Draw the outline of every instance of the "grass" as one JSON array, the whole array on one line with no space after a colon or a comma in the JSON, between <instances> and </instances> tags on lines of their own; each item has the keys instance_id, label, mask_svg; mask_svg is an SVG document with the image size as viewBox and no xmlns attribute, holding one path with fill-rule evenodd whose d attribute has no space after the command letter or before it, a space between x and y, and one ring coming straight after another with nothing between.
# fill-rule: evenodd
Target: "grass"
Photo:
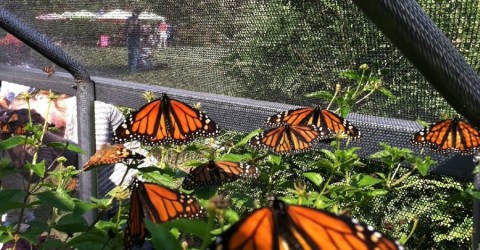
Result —
<instances>
[{"instance_id":1,"label":"grass","mask_svg":"<svg viewBox=\"0 0 480 250\"><path fill-rule=\"evenodd\" d=\"M227 52L224 48L210 47L181 47L155 48L153 51L153 60L154 68L131 74L126 71L127 65L127 47L111 47L107 48L91 47L76 47L70 46L64 48L69 54L81 62L89 71L92 76L99 76L123 80L196 91L235 96L239 87L238 84L233 84L235 81L227 76L226 70L221 61L223 57L227 56Z\"/></svg>"}]
</instances>

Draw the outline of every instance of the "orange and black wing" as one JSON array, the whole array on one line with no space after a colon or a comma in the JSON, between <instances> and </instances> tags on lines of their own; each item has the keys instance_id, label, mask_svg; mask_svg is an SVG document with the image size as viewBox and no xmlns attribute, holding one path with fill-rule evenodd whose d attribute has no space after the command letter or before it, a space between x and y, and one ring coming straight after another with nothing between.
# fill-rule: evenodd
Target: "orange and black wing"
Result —
<instances>
[{"instance_id":1,"label":"orange and black wing","mask_svg":"<svg viewBox=\"0 0 480 250\"><path fill-rule=\"evenodd\" d=\"M321 249L353 249L380 250L395 250L404 248L398 242L366 225L355 219L344 216L340 216L311 208L291 205L286 207L288 218L288 234L285 233L284 239L291 239L288 244L292 246L299 245L304 249L312 248Z\"/></svg>"},{"instance_id":2,"label":"orange and black wing","mask_svg":"<svg viewBox=\"0 0 480 250\"><path fill-rule=\"evenodd\" d=\"M322 128L318 128L314 125L282 125L282 126L265 131L258 135L251 138L249 142L249 146L259 149L267 149L276 153L282 154L297 153L304 152L311 149L316 141L329 138L331 132Z\"/></svg>"},{"instance_id":3,"label":"orange and black wing","mask_svg":"<svg viewBox=\"0 0 480 250\"><path fill-rule=\"evenodd\" d=\"M234 181L240 178L255 178L259 176L259 171L257 167L242 163L227 161L214 161L212 160L207 163L199 166L191 170L189 174L185 178L182 184L182 187L189 190L199 187L203 187L216 186L220 185L224 183Z\"/></svg>"},{"instance_id":4,"label":"orange and black wing","mask_svg":"<svg viewBox=\"0 0 480 250\"><path fill-rule=\"evenodd\" d=\"M43 71L47 73L47 77L51 77L55 72L55 70L54 66L50 65L49 65L45 67L44 66Z\"/></svg>"},{"instance_id":5,"label":"orange and black wing","mask_svg":"<svg viewBox=\"0 0 480 250\"><path fill-rule=\"evenodd\" d=\"M147 218L154 223L159 223L178 218L198 218L204 215L204 211L196 199L186 194L183 194L178 191L153 183L143 182L135 178L132 182L130 186L132 193L129 214L125 231L124 242L125 249L130 249L133 244L138 244L142 243L147 235L149 235L144 223L144 218Z\"/></svg>"},{"instance_id":6,"label":"orange and black wing","mask_svg":"<svg viewBox=\"0 0 480 250\"><path fill-rule=\"evenodd\" d=\"M99 149L95 153L84 166L83 170L87 171L91 169L96 166L107 165L122 162L129 159L140 160L145 158L144 156L136 153L128 149L122 144L115 144L111 145L109 144L105 144Z\"/></svg>"},{"instance_id":7,"label":"orange and black wing","mask_svg":"<svg viewBox=\"0 0 480 250\"><path fill-rule=\"evenodd\" d=\"M174 99L170 99L165 93L161 98L153 101L145 105L135 112L128 116L124 123L117 128L114 134L114 141L122 143L127 141L138 140L149 145L172 144L183 144L192 140L197 136L212 136L218 134L219 130L215 122L202 112L180 101Z\"/></svg>"},{"instance_id":8,"label":"orange and black wing","mask_svg":"<svg viewBox=\"0 0 480 250\"><path fill-rule=\"evenodd\" d=\"M131 249L133 244L140 244L144 241L145 237L149 235L148 231L146 229L144 222L144 218L145 218L141 199L141 195L139 191L138 187L133 187L130 199L130 206L129 213L127 221L127 224L125 228L124 237L124 249Z\"/></svg>"},{"instance_id":9,"label":"orange and black wing","mask_svg":"<svg viewBox=\"0 0 480 250\"><path fill-rule=\"evenodd\" d=\"M239 249L244 250L267 249L346 249L356 250L358 249L371 250L400 250L404 248L397 242L368 226L354 219L342 216L339 216L318 210L301 206L289 206L279 200L275 200L272 206L256 210L238 223L234 225L215 239L208 249Z\"/></svg>"},{"instance_id":10,"label":"orange and black wing","mask_svg":"<svg viewBox=\"0 0 480 250\"><path fill-rule=\"evenodd\" d=\"M452 119L448 119L440 121L423 129L413 135L412 143L423 146L429 146L437 151L446 152L455 152L463 154L472 154L476 152L480 149L480 132L470 124L457 118Z\"/></svg>"},{"instance_id":11,"label":"orange and black wing","mask_svg":"<svg viewBox=\"0 0 480 250\"><path fill-rule=\"evenodd\" d=\"M361 136L360 132L355 126L345 119L330 111L325 109L307 107L298 109L285 111L279 114L270 117L266 119L266 124L270 126L278 126L284 123L291 125L314 125L319 128L323 128L325 130L329 129L334 133L342 132L355 139Z\"/></svg>"},{"instance_id":12,"label":"orange and black wing","mask_svg":"<svg viewBox=\"0 0 480 250\"><path fill-rule=\"evenodd\" d=\"M166 222L167 221L178 218L198 218L204 215L204 211L196 199L189 195L181 193L177 190L173 190L155 183L142 183L140 189L142 196L143 206L146 216L154 223Z\"/></svg>"}]
</instances>

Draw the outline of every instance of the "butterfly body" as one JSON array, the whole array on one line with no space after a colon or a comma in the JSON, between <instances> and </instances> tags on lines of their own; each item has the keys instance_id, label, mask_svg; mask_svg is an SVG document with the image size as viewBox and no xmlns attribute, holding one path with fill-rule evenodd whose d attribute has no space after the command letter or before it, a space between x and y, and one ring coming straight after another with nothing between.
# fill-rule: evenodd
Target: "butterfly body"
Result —
<instances>
[{"instance_id":1,"label":"butterfly body","mask_svg":"<svg viewBox=\"0 0 480 250\"><path fill-rule=\"evenodd\" d=\"M476 152L480 149L480 132L475 127L468 123L457 118L452 119L446 119L424 128L416 133L414 135L411 141L413 144L423 146L429 146L437 151L444 152L454 152L464 154L472 154Z\"/></svg>"},{"instance_id":2,"label":"butterfly body","mask_svg":"<svg viewBox=\"0 0 480 250\"><path fill-rule=\"evenodd\" d=\"M124 161L128 159L140 160L145 158L144 156L136 153L128 149L122 144L115 144L111 145L109 144L105 144L99 149L95 153L84 166L82 170L87 171L96 166L106 165L118 163Z\"/></svg>"},{"instance_id":3,"label":"butterfly body","mask_svg":"<svg viewBox=\"0 0 480 250\"><path fill-rule=\"evenodd\" d=\"M47 65L49 66L44 67L42 70L47 73L47 77L51 77L55 72L55 67L51 65Z\"/></svg>"},{"instance_id":4,"label":"butterfly body","mask_svg":"<svg viewBox=\"0 0 480 250\"><path fill-rule=\"evenodd\" d=\"M202 187L217 186L222 184L228 182L234 181L240 178L255 178L259 176L259 171L257 167L251 166L247 164L227 161L215 161L211 160L207 163L199 166L191 170L189 174L185 178L182 184L182 187L189 190L193 189L197 187Z\"/></svg>"},{"instance_id":5,"label":"butterfly body","mask_svg":"<svg viewBox=\"0 0 480 250\"><path fill-rule=\"evenodd\" d=\"M283 123L291 125L314 125L319 128L323 128L325 130L330 129L333 133L342 132L355 139L360 137L361 135L360 131L348 121L328 110L317 107L308 107L285 111L276 115L270 117L266 119L265 123L269 126L277 126Z\"/></svg>"},{"instance_id":6,"label":"butterfly body","mask_svg":"<svg viewBox=\"0 0 480 250\"><path fill-rule=\"evenodd\" d=\"M329 138L331 131L322 127L319 128L314 125L292 125L284 124L281 126L265 131L258 135L251 138L249 144L251 147L259 149L267 149L279 154L300 153L312 149L314 143L320 140Z\"/></svg>"},{"instance_id":7,"label":"butterfly body","mask_svg":"<svg viewBox=\"0 0 480 250\"><path fill-rule=\"evenodd\" d=\"M161 98L148 103L135 112L128 116L125 122L116 129L114 135L114 141L120 143L134 140L138 140L148 145L171 144L183 144L188 142L199 136L213 136L218 134L219 130L215 122L210 119L206 114L180 101L170 98L164 93Z\"/></svg>"},{"instance_id":8,"label":"butterfly body","mask_svg":"<svg viewBox=\"0 0 480 250\"><path fill-rule=\"evenodd\" d=\"M399 243L376 231L371 227L364 224L355 219L344 216L340 216L311 208L293 205L288 205L279 200L274 200L272 205L268 207L257 209L245 218L231 227L221 235L212 243L208 249L239 249L243 250L258 249L346 249L356 250L358 249L373 250L400 250L404 249Z\"/></svg>"},{"instance_id":9,"label":"butterfly body","mask_svg":"<svg viewBox=\"0 0 480 250\"><path fill-rule=\"evenodd\" d=\"M177 190L174 190L155 183L143 182L135 178L131 183L130 188L132 193L130 203L129 217L127 221L127 225L125 229L124 244L125 249L130 249L133 244L138 244L142 242L148 234L144 224L144 219L147 218L154 223L161 223L178 218L199 218L204 215L204 211L196 199L187 194L182 193Z\"/></svg>"}]
</instances>

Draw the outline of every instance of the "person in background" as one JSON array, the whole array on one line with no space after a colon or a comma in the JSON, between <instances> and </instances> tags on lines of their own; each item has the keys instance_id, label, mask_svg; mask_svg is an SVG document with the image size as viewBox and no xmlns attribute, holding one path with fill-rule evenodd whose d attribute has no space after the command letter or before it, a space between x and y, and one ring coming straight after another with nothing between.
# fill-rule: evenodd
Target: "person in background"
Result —
<instances>
[{"instance_id":1,"label":"person in background","mask_svg":"<svg viewBox=\"0 0 480 250\"><path fill-rule=\"evenodd\" d=\"M163 48L167 47L167 43L168 33L167 35L168 27L169 25L167 24L165 20L163 20L160 24L158 28L158 29L160 33L160 40L158 46L159 48L163 47Z\"/></svg>"},{"instance_id":2,"label":"person in background","mask_svg":"<svg viewBox=\"0 0 480 250\"><path fill-rule=\"evenodd\" d=\"M132 73L137 71L138 62L140 58L141 42L141 27L139 19L140 9L136 9L132 11L132 16L128 18L126 23L124 32L127 38L128 50L128 72Z\"/></svg>"},{"instance_id":3,"label":"person in background","mask_svg":"<svg viewBox=\"0 0 480 250\"><path fill-rule=\"evenodd\" d=\"M29 92L35 91L33 87L26 86L8 82L6 81L0 81L0 108L6 109L16 96L23 92Z\"/></svg>"}]
</instances>

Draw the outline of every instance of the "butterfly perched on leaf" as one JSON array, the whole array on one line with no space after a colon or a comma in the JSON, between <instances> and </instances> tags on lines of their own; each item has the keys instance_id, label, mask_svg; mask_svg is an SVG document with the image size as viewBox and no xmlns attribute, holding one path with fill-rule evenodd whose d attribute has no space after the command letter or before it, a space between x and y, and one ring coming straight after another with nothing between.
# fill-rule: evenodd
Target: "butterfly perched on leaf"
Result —
<instances>
[{"instance_id":1,"label":"butterfly perched on leaf","mask_svg":"<svg viewBox=\"0 0 480 250\"><path fill-rule=\"evenodd\" d=\"M276 115L270 117L266 119L265 123L269 126L278 126L284 123L291 125L314 125L319 128L323 128L325 132L328 128L333 134L337 133L342 132L354 139L359 138L361 135L360 131L352 124L347 120L328 110L317 107L307 107L291 110L285 111Z\"/></svg>"},{"instance_id":2,"label":"butterfly perched on leaf","mask_svg":"<svg viewBox=\"0 0 480 250\"><path fill-rule=\"evenodd\" d=\"M266 249L345 249L357 250L361 249L368 250L403 250L404 248L398 242L366 225L355 219L340 215L336 215L326 212L302 206L292 205L287 205L283 201L275 199L270 206L258 209L254 211L245 218L232 226L226 231L217 237L211 245L207 249L213 250L220 249L236 249L243 250Z\"/></svg>"},{"instance_id":3,"label":"butterfly perched on leaf","mask_svg":"<svg viewBox=\"0 0 480 250\"><path fill-rule=\"evenodd\" d=\"M314 145L317 141L330 138L331 131L322 127L317 127L314 125L292 125L284 124L281 126L265 131L260 134L253 137L249 140L248 145L254 148L261 149L266 149L274 152L280 154L300 153L312 149Z\"/></svg>"},{"instance_id":4,"label":"butterfly perched on leaf","mask_svg":"<svg viewBox=\"0 0 480 250\"><path fill-rule=\"evenodd\" d=\"M102 145L100 149L95 152L95 153L83 167L84 172L89 170L96 166L107 165L122 162L129 159L138 160L144 159L145 157L128 149L122 144L114 144L112 145L107 143Z\"/></svg>"},{"instance_id":5,"label":"butterfly perched on leaf","mask_svg":"<svg viewBox=\"0 0 480 250\"><path fill-rule=\"evenodd\" d=\"M45 67L42 70L47 73L47 77L51 77L55 72L55 67L53 65L49 65Z\"/></svg>"},{"instance_id":6,"label":"butterfly perched on leaf","mask_svg":"<svg viewBox=\"0 0 480 250\"><path fill-rule=\"evenodd\" d=\"M123 124L116 129L113 137L115 142L122 143L134 140L138 140L147 145L174 144L184 144L191 141L198 136L213 136L219 134L219 129L214 121L202 112L183 102L170 98L164 93L161 98L148 103L135 112L128 116Z\"/></svg>"},{"instance_id":7,"label":"butterfly perched on leaf","mask_svg":"<svg viewBox=\"0 0 480 250\"><path fill-rule=\"evenodd\" d=\"M179 191L168 188L155 183L144 182L134 178L129 187L131 191L130 204L130 208L124 235L124 249L131 249L132 245L142 243L149 234L145 229L144 219L147 218L154 223L161 223L178 218L201 218L204 214L204 210L200 205L197 200L187 194L180 193Z\"/></svg>"},{"instance_id":8,"label":"butterfly perched on leaf","mask_svg":"<svg viewBox=\"0 0 480 250\"><path fill-rule=\"evenodd\" d=\"M182 184L182 187L189 190L199 187L203 187L216 186L220 185L224 183L234 181L240 178L255 178L259 176L259 171L257 167L248 164L236 162L226 161L216 161L210 160L209 162L192 169L188 175L185 178Z\"/></svg>"},{"instance_id":9,"label":"butterfly perched on leaf","mask_svg":"<svg viewBox=\"0 0 480 250\"><path fill-rule=\"evenodd\" d=\"M473 126L473 125L458 118L448 119L440 121L432 125L426 127L414 134L413 138L411 140L412 144L423 146L428 146L440 152L454 152L462 154L475 154L480 148L480 131Z\"/></svg>"}]
</instances>

